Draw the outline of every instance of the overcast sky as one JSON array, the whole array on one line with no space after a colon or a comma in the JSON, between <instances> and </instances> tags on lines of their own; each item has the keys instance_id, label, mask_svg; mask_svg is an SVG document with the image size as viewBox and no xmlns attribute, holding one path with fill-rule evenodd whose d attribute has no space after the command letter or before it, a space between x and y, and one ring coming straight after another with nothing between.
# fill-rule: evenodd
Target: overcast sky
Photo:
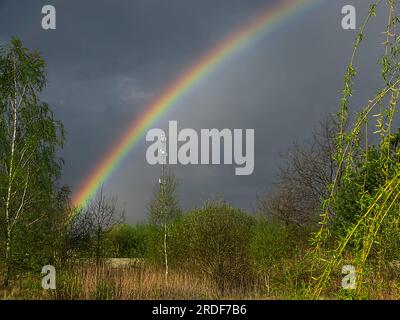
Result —
<instances>
[{"instance_id":1,"label":"overcast sky","mask_svg":"<svg viewBox=\"0 0 400 320\"><path fill-rule=\"evenodd\" d=\"M0 42L4 43L14 36L20 37L27 48L40 50L47 63L48 85L42 98L49 103L66 128L66 146L60 154L65 160L62 182L71 185L73 192L113 145L135 117L146 111L148 104L155 99L183 72L235 29L244 24L267 4L281 0L74 0L62 1L40 0L0 0ZM291 19L258 40L223 64L196 86L153 126L166 129L169 120L177 120L179 128L220 128L255 129L255 170L251 176L235 176L234 165L218 166L171 166L180 184L178 191L181 206L185 209L200 205L205 199L222 197L235 205L251 210L255 209L256 197L269 189L278 169L284 162L279 156L294 142L309 139L318 122L337 109L343 76L357 31L341 29L341 8L348 3L356 6L358 27L368 10L370 0L322 0L318 6ZM126 215L129 221L143 220L146 216L146 205L157 182L160 169L146 163L145 154L147 146L144 136L106 183L106 190L117 195L121 205L126 205ZM381 49L385 17L379 14L370 25L370 36L361 47L363 53L358 58L360 80L357 84L353 107L357 108L375 92L380 82L377 64ZM47 4L53 4L57 11L57 30L45 31L41 28L41 8Z\"/></svg>"}]
</instances>

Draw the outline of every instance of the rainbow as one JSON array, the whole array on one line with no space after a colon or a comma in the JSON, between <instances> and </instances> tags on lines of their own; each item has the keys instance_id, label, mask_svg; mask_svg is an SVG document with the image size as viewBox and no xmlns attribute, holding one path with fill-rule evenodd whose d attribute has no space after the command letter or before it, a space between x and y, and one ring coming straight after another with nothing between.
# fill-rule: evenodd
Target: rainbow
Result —
<instances>
[{"instance_id":1,"label":"rainbow","mask_svg":"<svg viewBox=\"0 0 400 320\"><path fill-rule=\"evenodd\" d=\"M234 32L191 67L174 83L161 94L155 101L146 108L146 112L132 122L127 131L118 139L116 143L85 180L73 197L72 202L75 207L84 207L97 192L102 183L107 180L120 164L130 151L140 140L148 129L186 93L194 86L207 76L228 58L248 45L259 36L263 35L288 20L292 17L301 13L322 1L320 0L280 0L274 5L269 5L262 13Z\"/></svg>"}]
</instances>

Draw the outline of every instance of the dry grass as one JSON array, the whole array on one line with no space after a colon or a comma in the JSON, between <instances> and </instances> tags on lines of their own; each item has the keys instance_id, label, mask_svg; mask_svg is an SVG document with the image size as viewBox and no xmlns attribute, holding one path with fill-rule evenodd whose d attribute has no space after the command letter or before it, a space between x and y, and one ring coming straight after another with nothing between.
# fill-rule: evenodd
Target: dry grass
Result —
<instances>
[{"instance_id":1,"label":"dry grass","mask_svg":"<svg viewBox=\"0 0 400 320\"><path fill-rule=\"evenodd\" d=\"M169 276L168 284L165 283L165 276L162 270L147 266L141 261L121 261L110 260L97 270L94 264L86 263L72 269L57 271L57 290L51 291L46 291L41 288L42 274L27 274L13 281L9 290L0 292L0 299L26 299L39 300L46 299L69 300L168 300L205 299L215 300L224 299L298 299L302 297L298 290L299 280L308 277L308 273L299 272L299 265L292 260L292 266L282 273L273 275L271 282L267 284L265 276L254 280L253 284L244 288L240 286L222 293L210 278L190 272L172 270ZM368 282L366 299L400 299L400 272L398 268L390 265L382 269L379 276L372 273ZM338 273L336 277L331 281L330 287L321 299L345 299L351 297L346 295L338 295L342 276ZM271 284L273 289L268 295L269 284Z\"/></svg>"},{"instance_id":2,"label":"dry grass","mask_svg":"<svg viewBox=\"0 0 400 320\"><path fill-rule=\"evenodd\" d=\"M177 271L171 271L166 285L164 272L147 266L127 266L125 263L121 264L114 262L105 264L97 270L94 265L81 265L70 270L65 270L57 272L57 289L53 291L44 291L41 287L41 275L27 275L20 279L13 282L11 290L0 292L0 296L6 299L35 299L82 300L142 300L211 299L263 299L268 298L263 295L264 288L262 283L254 284L254 291L242 288L226 291L222 294L213 281L206 277L189 272Z\"/></svg>"},{"instance_id":3,"label":"dry grass","mask_svg":"<svg viewBox=\"0 0 400 320\"><path fill-rule=\"evenodd\" d=\"M189 273L174 272L170 274L168 284L165 284L165 277L163 272L149 268L141 268L121 267L117 268L108 266L104 266L96 273L96 267L81 267L76 270L73 275L67 274L66 278L59 280L58 286L61 288L52 297L58 299L112 299L127 300L132 299L136 300L149 299L183 299L206 298L215 298L217 294L216 290L210 282L203 278L188 274Z\"/></svg>"}]
</instances>

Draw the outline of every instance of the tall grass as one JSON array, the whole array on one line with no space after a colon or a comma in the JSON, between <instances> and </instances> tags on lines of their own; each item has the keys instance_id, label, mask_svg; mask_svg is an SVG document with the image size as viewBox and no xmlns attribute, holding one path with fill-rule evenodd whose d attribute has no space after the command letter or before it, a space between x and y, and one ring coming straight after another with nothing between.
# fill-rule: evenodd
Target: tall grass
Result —
<instances>
[{"instance_id":1,"label":"tall grass","mask_svg":"<svg viewBox=\"0 0 400 320\"><path fill-rule=\"evenodd\" d=\"M164 270L148 266L144 267L132 267L126 266L117 268L104 264L98 269L93 265L88 264L79 266L69 270L64 270L57 273L57 289L53 291L46 291L41 288L41 275L27 275L12 284L12 289L1 293L4 299L30 299L83 300L141 300L200 299L226 299L230 298L245 299L254 299L261 298L263 291L262 282L254 284L254 289L250 291L243 288L238 288L224 292L224 296L222 296L215 282L203 275L198 275L188 271L177 271L171 272L168 283L164 281Z\"/></svg>"},{"instance_id":2,"label":"tall grass","mask_svg":"<svg viewBox=\"0 0 400 320\"><path fill-rule=\"evenodd\" d=\"M265 274L256 277L250 286L243 287L237 286L233 289L220 291L217 284L211 279L194 273L189 270L173 270L170 274L168 285L164 280L165 275L163 269L142 265L138 267L131 266L115 267L105 264L98 269L91 263L82 264L72 269L59 271L57 275L57 289L46 291L41 288L41 274L27 274L13 282L10 290L0 292L0 298L7 299L50 300L167 300L208 299L212 300L219 299L302 299L301 286L309 276L309 266L306 260L299 257L293 259L288 259L281 265L275 268L274 272L268 273L268 283ZM386 264L380 277L374 271L369 278L367 299L400 299L400 265ZM339 290L342 277L338 271L331 278L322 299L332 299L343 298L346 293Z\"/></svg>"}]
</instances>

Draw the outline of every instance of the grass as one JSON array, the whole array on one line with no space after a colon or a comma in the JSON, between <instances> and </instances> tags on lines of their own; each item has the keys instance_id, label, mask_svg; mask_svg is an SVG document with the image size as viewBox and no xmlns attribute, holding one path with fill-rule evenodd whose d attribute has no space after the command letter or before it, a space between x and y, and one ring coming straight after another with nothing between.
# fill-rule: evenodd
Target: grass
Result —
<instances>
[{"instance_id":1,"label":"grass","mask_svg":"<svg viewBox=\"0 0 400 320\"><path fill-rule=\"evenodd\" d=\"M114 267L109 264L104 264L98 271L94 265L87 264L68 270L64 270L57 273L57 289L53 291L46 291L41 288L41 276L32 274L26 275L18 280L14 280L9 290L0 292L1 296L5 299L17 299L40 300L45 299L68 300L148 300L207 299L261 299L266 297L262 295L263 290L261 282L250 292L239 288L225 292L223 296L213 281L204 276L182 271L170 272L168 283L166 285L164 272L151 267L134 267L130 266Z\"/></svg>"},{"instance_id":2,"label":"grass","mask_svg":"<svg viewBox=\"0 0 400 320\"><path fill-rule=\"evenodd\" d=\"M285 260L285 267L270 276L267 285L265 275L256 277L251 285L244 288L239 287L221 292L212 280L208 277L188 271L174 271L170 273L168 284L165 283L165 276L163 271L143 264L117 267L107 263L97 270L92 263L81 264L73 269L57 271L57 289L53 291L46 291L41 288L41 274L27 274L13 281L8 291L0 291L0 297L4 299L45 300L187 300L191 299L202 300L222 300L229 299L242 300L303 299L301 292L301 283L309 276L302 260ZM367 289L364 299L400 299L400 267L396 265L386 264L379 273L375 271L371 273L365 285ZM351 292L339 289L342 277L338 271L330 282L328 288L320 299L350 299L354 298Z\"/></svg>"}]
</instances>

